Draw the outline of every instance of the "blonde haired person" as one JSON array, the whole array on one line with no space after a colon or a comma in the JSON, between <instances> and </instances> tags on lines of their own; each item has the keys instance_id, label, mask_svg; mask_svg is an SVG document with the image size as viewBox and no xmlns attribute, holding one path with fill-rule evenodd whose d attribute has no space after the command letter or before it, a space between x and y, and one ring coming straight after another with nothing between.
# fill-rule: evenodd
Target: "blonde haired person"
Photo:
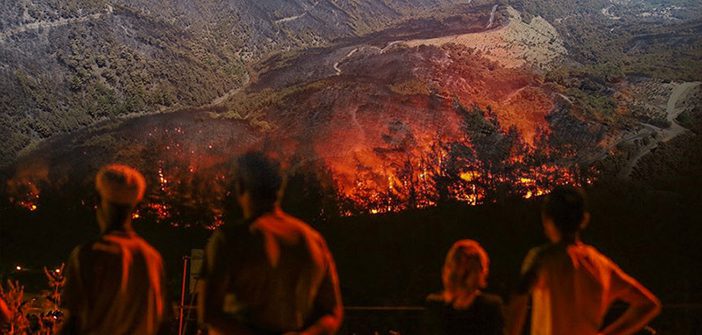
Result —
<instances>
[{"instance_id":1,"label":"blonde haired person","mask_svg":"<svg viewBox=\"0 0 702 335\"><path fill-rule=\"evenodd\" d=\"M67 319L59 334L102 334L125 335L131 334L148 335L163 334L167 332L167 318L169 307L167 303L163 263L160 254L133 231L131 223L132 212L144 195L146 183L142 174L129 166L114 164L103 167L97 174L95 184L99 199L96 209L96 215L101 235L95 240L77 247L72 253L68 262L63 298L64 305L68 312Z\"/></svg>"},{"instance_id":2,"label":"blonde haired person","mask_svg":"<svg viewBox=\"0 0 702 335\"><path fill-rule=\"evenodd\" d=\"M444 291L427 296L427 316L425 324L425 333L450 335L457 334L502 334L503 327L502 302L498 296L483 293L481 290L487 286L487 278L489 271L489 258L486 252L478 242L471 240L461 240L454 243L446 257L442 272Z\"/></svg>"}]
</instances>

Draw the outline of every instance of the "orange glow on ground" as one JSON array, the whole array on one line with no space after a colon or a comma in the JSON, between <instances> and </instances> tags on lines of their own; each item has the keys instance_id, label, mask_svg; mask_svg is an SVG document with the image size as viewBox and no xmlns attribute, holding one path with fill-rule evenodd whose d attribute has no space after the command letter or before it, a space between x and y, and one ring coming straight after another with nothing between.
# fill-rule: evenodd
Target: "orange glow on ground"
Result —
<instances>
[{"instance_id":1,"label":"orange glow on ground","mask_svg":"<svg viewBox=\"0 0 702 335\"><path fill-rule=\"evenodd\" d=\"M506 156L494 161L483 161L480 155L491 155L495 149L479 142L482 146L479 150L472 138L467 138L459 127L464 117L470 120L481 118L475 110L466 112L468 116L445 114L433 122L425 120L419 123L399 115L386 123L378 123L376 119L366 120L364 115L356 111L353 122L360 124L357 128L341 127L331 140L318 143L316 148L331 171L339 197L353 204L352 208L340 212L345 213L363 212L373 214L403 211L407 209L433 207L445 200L453 200L475 205L493 201L491 194L495 189L508 187L511 193L527 199L545 194L548 189L560 184L578 184L576 174L570 166L558 163L561 156L555 155L558 150L546 146L547 142L536 143L538 137L547 138L548 134L544 117L552 105L548 103L540 103L531 108L545 108L535 120L527 120L523 126L516 122L521 116L509 112L505 122L511 122L508 127L500 124L500 110L492 111L499 117L490 121L489 115L482 117L498 126L494 131L502 141L511 145ZM342 114L340 119L331 122L348 123L347 114ZM453 152L457 147L462 151L458 154ZM338 152L349 152L340 156Z\"/></svg>"},{"instance_id":2,"label":"orange glow on ground","mask_svg":"<svg viewBox=\"0 0 702 335\"><path fill-rule=\"evenodd\" d=\"M383 62L356 67L353 78L335 77L294 89L261 108L259 121L269 124L276 132L255 133L285 162L309 166L312 173L323 174L324 191L338 203L337 213L346 216L363 213L380 214L437 206L454 200L474 206L497 201L500 193L527 199L542 195L558 184L583 184L572 153L551 145L548 140L552 132L546 117L556 106L550 91L539 76L522 69L508 69L483 58L467 48L448 45L438 49L420 48L400 56L389 51L387 55L402 66L395 68ZM185 126L150 126L139 130L144 143L132 148L119 148L113 156L140 163L138 167L148 179L149 192L134 219L152 218L179 226L187 226L192 218L201 218L207 227L221 226L230 172L228 162L247 148L242 137L225 138L216 133L184 122ZM37 210L40 183L48 174L48 168L27 168L10 182L12 202L29 210ZM233 124L222 121L228 128Z\"/></svg>"}]
</instances>

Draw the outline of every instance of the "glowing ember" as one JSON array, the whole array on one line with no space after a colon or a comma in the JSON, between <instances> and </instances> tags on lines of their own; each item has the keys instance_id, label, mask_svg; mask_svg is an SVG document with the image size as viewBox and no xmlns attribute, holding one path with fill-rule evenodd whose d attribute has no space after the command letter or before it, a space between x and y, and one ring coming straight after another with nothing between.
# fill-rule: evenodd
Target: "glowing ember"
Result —
<instances>
[{"instance_id":1,"label":"glowing ember","mask_svg":"<svg viewBox=\"0 0 702 335\"><path fill-rule=\"evenodd\" d=\"M460 174L460 179L461 179L467 182L470 182L477 179L479 177L479 173L475 171L468 171Z\"/></svg>"},{"instance_id":2,"label":"glowing ember","mask_svg":"<svg viewBox=\"0 0 702 335\"><path fill-rule=\"evenodd\" d=\"M32 192L28 193L30 194L20 195L20 199L13 197L10 198L10 201L14 203L19 207L23 208L31 212L38 211L38 206L37 204L40 198L39 194L35 194Z\"/></svg>"},{"instance_id":3,"label":"glowing ember","mask_svg":"<svg viewBox=\"0 0 702 335\"><path fill-rule=\"evenodd\" d=\"M165 191L168 185L168 181L164 176L163 170L164 169L160 168L158 170L158 181L160 185L160 189L163 191Z\"/></svg>"},{"instance_id":4,"label":"glowing ember","mask_svg":"<svg viewBox=\"0 0 702 335\"><path fill-rule=\"evenodd\" d=\"M170 218L170 214L168 206L163 204L155 203L151 203L146 207L154 213L159 221L163 221L169 218Z\"/></svg>"}]
</instances>

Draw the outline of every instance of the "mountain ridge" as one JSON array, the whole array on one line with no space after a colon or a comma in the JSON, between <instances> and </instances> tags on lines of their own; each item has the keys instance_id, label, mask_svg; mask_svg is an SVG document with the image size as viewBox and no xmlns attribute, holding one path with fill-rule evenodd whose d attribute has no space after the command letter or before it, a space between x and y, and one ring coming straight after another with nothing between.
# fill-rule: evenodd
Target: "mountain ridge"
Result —
<instances>
[{"instance_id":1,"label":"mountain ridge","mask_svg":"<svg viewBox=\"0 0 702 335\"><path fill-rule=\"evenodd\" d=\"M357 1L339 4L333 1L259 1L243 0L231 2L209 1L177 1L165 3L159 1L11 0L0 5L0 92L0 134L8 140L0 147L4 165L13 161L18 153L30 151L33 144L57 134L64 134L102 120L174 110L179 108L204 105L245 83L247 74L246 66L272 53L325 45L338 38L358 36L382 29L393 23L471 1L450 0L430 1Z\"/></svg>"}]
</instances>

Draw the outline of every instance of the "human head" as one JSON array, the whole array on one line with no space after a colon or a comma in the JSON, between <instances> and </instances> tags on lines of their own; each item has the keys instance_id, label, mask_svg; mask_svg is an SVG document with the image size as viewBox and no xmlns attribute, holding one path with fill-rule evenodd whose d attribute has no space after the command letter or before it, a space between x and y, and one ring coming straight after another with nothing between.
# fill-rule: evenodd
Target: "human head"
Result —
<instances>
[{"instance_id":1,"label":"human head","mask_svg":"<svg viewBox=\"0 0 702 335\"><path fill-rule=\"evenodd\" d=\"M571 242L576 240L581 230L584 229L589 221L589 215L586 196L583 190L570 186L558 186L552 190L552 192L546 196L542 206L542 221L545 233L551 242L558 242L562 241Z\"/></svg>"},{"instance_id":2,"label":"human head","mask_svg":"<svg viewBox=\"0 0 702 335\"><path fill-rule=\"evenodd\" d=\"M447 254L443 268L442 275L442 279L445 294L450 298L454 298L461 293L471 293L479 289L487 286L487 278L489 271L489 256L479 243L473 240L466 239L455 242Z\"/></svg>"},{"instance_id":3,"label":"human head","mask_svg":"<svg viewBox=\"0 0 702 335\"><path fill-rule=\"evenodd\" d=\"M144 195L146 184L144 176L134 168L120 164L111 164L101 168L96 176L95 187L100 199L97 209L98 222L102 231L114 228L122 228L131 222L131 214L135 207L142 199Z\"/></svg>"},{"instance_id":4,"label":"human head","mask_svg":"<svg viewBox=\"0 0 702 335\"><path fill-rule=\"evenodd\" d=\"M243 210L245 216L249 216L273 210L279 199L282 194L283 178L281 171L279 162L258 151L251 151L244 154L235 160L233 168L233 181L236 198Z\"/></svg>"}]
</instances>

